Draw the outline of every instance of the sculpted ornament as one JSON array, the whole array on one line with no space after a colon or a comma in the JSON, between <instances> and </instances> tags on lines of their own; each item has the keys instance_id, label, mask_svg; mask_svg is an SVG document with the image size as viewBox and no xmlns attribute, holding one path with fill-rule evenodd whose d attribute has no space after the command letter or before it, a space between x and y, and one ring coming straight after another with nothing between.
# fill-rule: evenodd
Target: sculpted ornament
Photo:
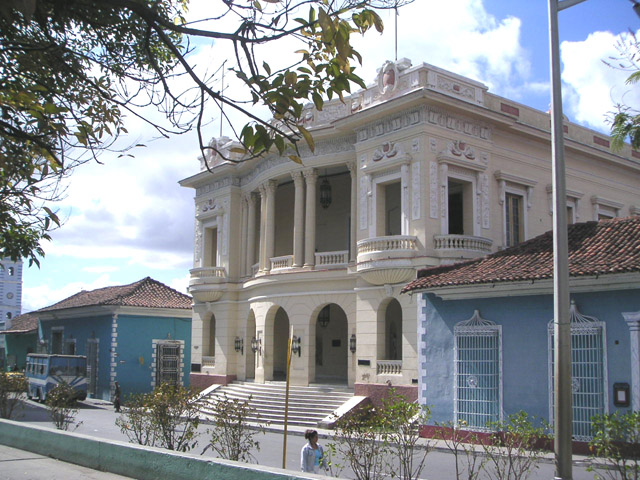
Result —
<instances>
[{"instance_id":1,"label":"sculpted ornament","mask_svg":"<svg viewBox=\"0 0 640 480\"><path fill-rule=\"evenodd\" d=\"M394 142L385 142L383 145L374 151L372 158L373 161L376 162L384 158L392 158L398 154L398 150Z\"/></svg>"},{"instance_id":2,"label":"sculpted ornament","mask_svg":"<svg viewBox=\"0 0 640 480\"><path fill-rule=\"evenodd\" d=\"M475 160L475 153L472 147L468 145L462 141L456 140L452 142L448 142L447 147L448 151L455 156L463 156L470 160Z\"/></svg>"}]
</instances>

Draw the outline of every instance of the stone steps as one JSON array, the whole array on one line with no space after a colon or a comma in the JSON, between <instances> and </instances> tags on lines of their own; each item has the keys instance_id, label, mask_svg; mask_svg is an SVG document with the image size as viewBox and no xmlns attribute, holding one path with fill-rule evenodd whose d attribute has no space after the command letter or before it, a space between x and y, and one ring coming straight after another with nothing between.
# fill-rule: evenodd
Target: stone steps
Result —
<instances>
[{"instance_id":1,"label":"stone steps","mask_svg":"<svg viewBox=\"0 0 640 480\"><path fill-rule=\"evenodd\" d=\"M202 404L201 409L205 421L213 419L213 406L217 400L225 396L230 399L249 401L253 411L248 418L248 422L276 425L284 425L284 418L286 387L285 382L271 382L263 384L248 382L234 382L228 385L218 388L205 395L201 399ZM313 385L308 387L290 386L289 393L288 425L315 427L325 418L333 413L346 402L353 398L353 392L345 386L321 385Z\"/></svg>"}]
</instances>

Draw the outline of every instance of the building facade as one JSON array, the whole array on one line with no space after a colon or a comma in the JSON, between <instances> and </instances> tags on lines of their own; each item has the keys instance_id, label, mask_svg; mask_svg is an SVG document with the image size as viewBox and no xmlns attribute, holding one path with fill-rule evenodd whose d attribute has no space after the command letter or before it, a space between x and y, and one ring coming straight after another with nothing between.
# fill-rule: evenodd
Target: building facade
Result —
<instances>
[{"instance_id":1,"label":"building facade","mask_svg":"<svg viewBox=\"0 0 640 480\"><path fill-rule=\"evenodd\" d=\"M553 423L554 411L554 348L553 249L552 237L550 233L482 259L424 270L403 291L413 293L417 300L420 355L419 403L430 406L432 416L430 423L464 423L466 429L484 431L493 429L492 423L506 421L508 416L522 411ZM573 436L575 441L589 441L592 437L592 416L618 411L623 413L640 410L640 241L640 216L576 224L569 227L570 286L571 297L570 316L571 333Z\"/></svg>"},{"instance_id":2,"label":"building facade","mask_svg":"<svg viewBox=\"0 0 640 480\"><path fill-rule=\"evenodd\" d=\"M0 370L6 367L6 346L5 337L1 333L2 330L10 328L12 319L21 314L22 302L22 273L23 265L21 261L13 262L8 259L2 259L0 262Z\"/></svg>"},{"instance_id":3,"label":"building facade","mask_svg":"<svg viewBox=\"0 0 640 480\"><path fill-rule=\"evenodd\" d=\"M315 150L303 149L301 166L275 154L247 161L223 161L216 153L200 159L200 172L180 182L195 190L195 246L189 293L193 294L192 384L201 386L246 378L261 382L284 377L288 337L293 335L296 351L291 366L292 383L302 385L317 382L340 382L354 387L356 394L370 395L390 385L406 387L408 393L417 396L418 372L417 314L415 300L399 291L421 268L481 257L543 233L552 227L550 115L489 93L485 85L427 64L413 65L406 59L382 65L377 83L344 100L327 102L321 112L310 106L304 112L305 126L314 136ZM640 211L640 152L611 153L607 136L566 122L567 206L570 222L630 215ZM233 142L224 138L211 141L214 148L237 160Z\"/></svg>"}]
</instances>

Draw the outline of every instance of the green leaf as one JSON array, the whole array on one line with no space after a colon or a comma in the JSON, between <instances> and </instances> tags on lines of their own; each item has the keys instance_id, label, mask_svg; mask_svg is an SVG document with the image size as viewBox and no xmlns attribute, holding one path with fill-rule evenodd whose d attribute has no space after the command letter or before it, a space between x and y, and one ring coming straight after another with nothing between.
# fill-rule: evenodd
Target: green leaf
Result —
<instances>
[{"instance_id":1,"label":"green leaf","mask_svg":"<svg viewBox=\"0 0 640 480\"><path fill-rule=\"evenodd\" d=\"M300 157L296 155L292 154L287 156L289 157L288 158L294 162L302 165L302 161Z\"/></svg>"},{"instance_id":2,"label":"green leaf","mask_svg":"<svg viewBox=\"0 0 640 480\"><path fill-rule=\"evenodd\" d=\"M311 134L310 134L306 128L300 125L297 125L297 127L300 132L303 136L307 144L312 152L316 151L315 150L315 144Z\"/></svg>"}]
</instances>

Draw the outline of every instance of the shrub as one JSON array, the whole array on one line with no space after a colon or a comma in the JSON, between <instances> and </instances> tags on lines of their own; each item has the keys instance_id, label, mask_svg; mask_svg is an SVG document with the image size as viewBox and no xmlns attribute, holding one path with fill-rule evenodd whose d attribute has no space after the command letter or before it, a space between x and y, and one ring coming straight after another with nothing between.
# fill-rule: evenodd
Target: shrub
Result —
<instances>
[{"instance_id":1,"label":"shrub","mask_svg":"<svg viewBox=\"0 0 640 480\"><path fill-rule=\"evenodd\" d=\"M197 393L178 385L163 383L154 389L151 393L132 396L125 404L126 409L120 417L116 419L116 423L131 442L145 445L162 447L172 450L184 452L189 451L197 445L196 435L199 422L199 406L197 402Z\"/></svg>"},{"instance_id":2,"label":"shrub","mask_svg":"<svg viewBox=\"0 0 640 480\"><path fill-rule=\"evenodd\" d=\"M77 392L67 383L63 381L54 387L47 395L45 403L49 409L50 416L57 429L67 431L73 424L78 411L76 407L77 403ZM79 422L75 428L81 424Z\"/></svg>"},{"instance_id":3,"label":"shrub","mask_svg":"<svg viewBox=\"0 0 640 480\"><path fill-rule=\"evenodd\" d=\"M477 480L484 467L486 462L486 458L476 446L479 442L478 435L474 432L466 431L467 425L465 421L458 421L457 423L449 422L442 424L435 424L438 428L434 438L442 440L446 447L454 456L456 479Z\"/></svg>"},{"instance_id":4,"label":"shrub","mask_svg":"<svg viewBox=\"0 0 640 480\"><path fill-rule=\"evenodd\" d=\"M28 383L24 376L12 373L0 372L0 417L6 419L10 419L17 414L19 409L24 406L23 402L21 400L22 394L27 391Z\"/></svg>"},{"instance_id":5,"label":"shrub","mask_svg":"<svg viewBox=\"0 0 640 480\"><path fill-rule=\"evenodd\" d=\"M253 449L260 451L260 443L254 437L261 432L250 427L247 420L252 411L249 404L251 396L247 401L230 399L225 395L213 405L214 422L212 427L206 431L210 436L210 442L203 450L202 455L210 448L221 458L249 463L257 461L252 453Z\"/></svg>"},{"instance_id":6,"label":"shrub","mask_svg":"<svg viewBox=\"0 0 640 480\"><path fill-rule=\"evenodd\" d=\"M640 479L640 411L621 414L617 412L611 414L597 415L592 419L594 436L590 444L590 449L593 453L592 464L588 471L594 471L594 467L601 467L595 475L596 479L610 478L608 479L636 480Z\"/></svg>"}]
</instances>

